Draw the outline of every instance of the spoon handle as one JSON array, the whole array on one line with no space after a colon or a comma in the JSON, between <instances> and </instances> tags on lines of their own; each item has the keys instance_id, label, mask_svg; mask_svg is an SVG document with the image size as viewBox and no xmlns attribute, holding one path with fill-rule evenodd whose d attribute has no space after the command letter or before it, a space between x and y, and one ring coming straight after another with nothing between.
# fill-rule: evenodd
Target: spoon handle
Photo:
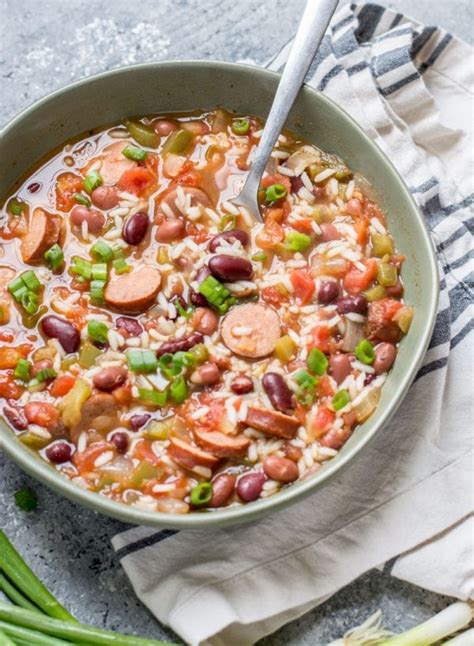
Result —
<instances>
[{"instance_id":1,"label":"spoon handle","mask_svg":"<svg viewBox=\"0 0 474 646\"><path fill-rule=\"evenodd\" d=\"M332 16L338 4L338 0L308 0L294 40L291 51L279 83L276 94L257 149L253 158L251 168L239 198L248 197L256 195L262 174L275 144L306 75Z\"/></svg>"}]
</instances>

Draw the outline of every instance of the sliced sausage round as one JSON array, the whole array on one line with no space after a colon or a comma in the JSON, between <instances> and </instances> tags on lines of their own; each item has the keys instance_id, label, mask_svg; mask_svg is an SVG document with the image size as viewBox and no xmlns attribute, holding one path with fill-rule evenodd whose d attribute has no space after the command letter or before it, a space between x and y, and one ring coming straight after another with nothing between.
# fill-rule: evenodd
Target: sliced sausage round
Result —
<instances>
[{"instance_id":1,"label":"sliced sausage round","mask_svg":"<svg viewBox=\"0 0 474 646\"><path fill-rule=\"evenodd\" d=\"M280 319L275 310L268 306L258 303L249 303L235 307L225 316L221 328L221 335L226 346L236 354L251 358L259 358L269 355L274 349L276 341L280 338Z\"/></svg>"},{"instance_id":2,"label":"sliced sausage round","mask_svg":"<svg viewBox=\"0 0 474 646\"><path fill-rule=\"evenodd\" d=\"M105 290L105 300L108 305L120 311L131 313L143 312L153 303L158 293L161 283L161 276L159 270L151 266L147 265L129 273L121 275L108 283Z\"/></svg>"},{"instance_id":3,"label":"sliced sausage round","mask_svg":"<svg viewBox=\"0 0 474 646\"><path fill-rule=\"evenodd\" d=\"M174 461L185 468L192 469L198 466L202 466L212 468L218 463L219 458L178 438L170 438L169 454Z\"/></svg>"},{"instance_id":4,"label":"sliced sausage round","mask_svg":"<svg viewBox=\"0 0 474 646\"><path fill-rule=\"evenodd\" d=\"M125 157L122 153L123 150L128 144L122 141L120 142L114 143L104 149L103 154L102 163L99 172L105 185L115 185L123 174L137 165L136 162Z\"/></svg>"},{"instance_id":5,"label":"sliced sausage round","mask_svg":"<svg viewBox=\"0 0 474 646\"><path fill-rule=\"evenodd\" d=\"M160 215L166 218L170 216L162 210L162 205L165 204L171 209L176 217L182 216L182 213L176 205L176 201L178 198L178 188L174 188L166 191L156 204L155 215ZM191 196L191 206L196 206L200 205L211 208L212 207L212 203L205 191L199 188L184 186L182 188L185 194Z\"/></svg>"},{"instance_id":6,"label":"sliced sausage round","mask_svg":"<svg viewBox=\"0 0 474 646\"><path fill-rule=\"evenodd\" d=\"M245 455L250 444L250 440L242 434L234 436L224 434L218 431L207 431L195 429L194 434L197 443L203 448L211 452L215 455L221 457L240 457Z\"/></svg>"},{"instance_id":7,"label":"sliced sausage round","mask_svg":"<svg viewBox=\"0 0 474 646\"><path fill-rule=\"evenodd\" d=\"M245 423L249 426L267 435L274 436L286 439L293 439L300 425L299 420L295 417L290 416L279 412L257 407L249 407Z\"/></svg>"},{"instance_id":8,"label":"sliced sausage round","mask_svg":"<svg viewBox=\"0 0 474 646\"><path fill-rule=\"evenodd\" d=\"M50 213L41 208L36 208L33 212L30 220L27 233L23 239L21 245L21 250L23 261L28 264L40 262L43 260L44 253L54 244L58 242L62 221L61 217L57 214Z\"/></svg>"}]
</instances>

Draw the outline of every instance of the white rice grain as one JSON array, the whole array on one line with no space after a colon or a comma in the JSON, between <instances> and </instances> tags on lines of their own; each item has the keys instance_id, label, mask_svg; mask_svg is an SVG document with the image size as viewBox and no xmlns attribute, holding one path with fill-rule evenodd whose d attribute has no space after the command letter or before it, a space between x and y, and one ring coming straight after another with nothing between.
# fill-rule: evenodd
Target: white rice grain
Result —
<instances>
[{"instance_id":1,"label":"white rice grain","mask_svg":"<svg viewBox=\"0 0 474 646\"><path fill-rule=\"evenodd\" d=\"M325 170L317 174L314 178L314 183L319 183L327 179L333 175L337 171L334 169L325 169Z\"/></svg>"},{"instance_id":2,"label":"white rice grain","mask_svg":"<svg viewBox=\"0 0 474 646\"><path fill-rule=\"evenodd\" d=\"M113 451L106 451L104 452L98 456L94 462L94 468L99 468L107 464L113 460L114 456L114 455Z\"/></svg>"}]
</instances>

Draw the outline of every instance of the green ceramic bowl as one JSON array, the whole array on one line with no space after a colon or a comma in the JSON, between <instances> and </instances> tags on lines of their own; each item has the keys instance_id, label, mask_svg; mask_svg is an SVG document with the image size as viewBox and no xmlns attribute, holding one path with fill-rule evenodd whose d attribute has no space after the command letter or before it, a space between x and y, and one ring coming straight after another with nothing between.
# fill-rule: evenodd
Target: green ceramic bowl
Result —
<instances>
[{"instance_id":1,"label":"green ceramic bowl","mask_svg":"<svg viewBox=\"0 0 474 646\"><path fill-rule=\"evenodd\" d=\"M402 342L396 363L386 382L380 404L374 415L354 433L338 455L312 477L294 485L272 497L241 506L208 513L192 513L180 516L148 512L124 505L78 487L55 471L17 440L4 421L0 420L1 448L23 469L59 493L92 509L130 523L172 528L199 528L245 522L257 519L272 511L282 508L323 486L358 453L392 416L401 402L421 363L433 329L438 295L438 278L435 254L422 217L407 188L389 161L348 115L329 99L305 86L300 93L288 121L288 127L328 152L334 152L348 162L352 169L359 169L374 186L378 202L389 215L389 224L398 248L407 257L403 269L407 302L415 306L415 316L409 333ZM57 91L26 109L3 130L0 143L1 158L9 162L2 167L0 195L4 195L25 172L53 149L93 127L118 122L131 115L215 108L221 106L238 113L253 114L266 117L280 78L277 74L253 67L219 62L169 62L136 66L109 72L84 80Z\"/></svg>"}]
</instances>

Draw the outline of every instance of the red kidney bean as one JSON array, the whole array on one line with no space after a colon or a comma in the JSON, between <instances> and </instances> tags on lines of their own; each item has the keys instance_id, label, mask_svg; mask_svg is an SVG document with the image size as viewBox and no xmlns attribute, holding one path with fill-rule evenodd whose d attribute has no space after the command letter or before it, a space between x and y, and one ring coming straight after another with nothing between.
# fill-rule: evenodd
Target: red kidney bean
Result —
<instances>
[{"instance_id":1,"label":"red kidney bean","mask_svg":"<svg viewBox=\"0 0 474 646\"><path fill-rule=\"evenodd\" d=\"M139 211L128 217L123 226L122 233L123 240L129 244L135 246L139 245L145 237L148 229L149 223L148 215L144 211Z\"/></svg>"},{"instance_id":2,"label":"red kidney bean","mask_svg":"<svg viewBox=\"0 0 474 646\"><path fill-rule=\"evenodd\" d=\"M254 386L253 382L250 377L243 375L239 375L233 379L230 385L231 390L235 393L240 395L248 393L254 390Z\"/></svg>"},{"instance_id":3,"label":"red kidney bean","mask_svg":"<svg viewBox=\"0 0 474 646\"><path fill-rule=\"evenodd\" d=\"M400 298L402 297L404 292L404 288L400 280L398 280L396 284L392 286L390 286L386 288L386 295L393 298Z\"/></svg>"},{"instance_id":4,"label":"red kidney bean","mask_svg":"<svg viewBox=\"0 0 474 646\"><path fill-rule=\"evenodd\" d=\"M129 420L131 426L134 431L138 431L141 428L146 425L149 420L151 419L151 415L147 414L140 414L136 415L133 415Z\"/></svg>"},{"instance_id":5,"label":"red kidney bean","mask_svg":"<svg viewBox=\"0 0 474 646\"><path fill-rule=\"evenodd\" d=\"M208 303L207 299L201 294L190 288L189 293L189 298L192 304L198 307L204 307L209 304Z\"/></svg>"},{"instance_id":6,"label":"red kidney bean","mask_svg":"<svg viewBox=\"0 0 474 646\"><path fill-rule=\"evenodd\" d=\"M180 239L184 236L185 230L185 224L183 220L178 218L176 219L171 219L163 221L157 228L155 236L157 241L166 243L174 241Z\"/></svg>"},{"instance_id":7,"label":"red kidney bean","mask_svg":"<svg viewBox=\"0 0 474 646\"><path fill-rule=\"evenodd\" d=\"M253 270L251 262L244 258L224 254L220 254L210 258L208 265L210 270L215 277L226 282L245 280L250 280L253 274Z\"/></svg>"},{"instance_id":8,"label":"red kidney bean","mask_svg":"<svg viewBox=\"0 0 474 646\"><path fill-rule=\"evenodd\" d=\"M68 353L73 353L78 350L80 343L80 334L76 327L67 321L57 316L52 315L48 315L41 320L41 325L43 333L49 338L53 338L57 339L67 354Z\"/></svg>"},{"instance_id":9,"label":"red kidney bean","mask_svg":"<svg viewBox=\"0 0 474 646\"><path fill-rule=\"evenodd\" d=\"M217 316L214 311L209 308L205 307L198 307L195 312L192 321L193 325L196 330L204 335L210 335L214 333L217 329L219 320Z\"/></svg>"},{"instance_id":10,"label":"red kidney bean","mask_svg":"<svg viewBox=\"0 0 474 646\"><path fill-rule=\"evenodd\" d=\"M93 376L93 384L98 389L105 392L111 392L116 388L124 384L128 375L128 370L123 366L112 366L103 369L98 373Z\"/></svg>"},{"instance_id":11,"label":"red kidney bean","mask_svg":"<svg viewBox=\"0 0 474 646\"><path fill-rule=\"evenodd\" d=\"M335 380L338 385L343 382L346 377L351 373L352 369L350 358L347 354L334 354L329 357L329 371L331 375Z\"/></svg>"},{"instance_id":12,"label":"red kidney bean","mask_svg":"<svg viewBox=\"0 0 474 646\"><path fill-rule=\"evenodd\" d=\"M385 342L378 345L375 349L375 359L373 363L373 367L376 374L381 374L389 371L393 364L395 360L397 354L397 350L395 346L390 343Z\"/></svg>"},{"instance_id":13,"label":"red kidney bean","mask_svg":"<svg viewBox=\"0 0 474 646\"><path fill-rule=\"evenodd\" d=\"M356 217L360 217L362 214L362 204L360 200L356 198L353 198L348 201L346 205L346 209L347 213L351 215Z\"/></svg>"},{"instance_id":14,"label":"red kidney bean","mask_svg":"<svg viewBox=\"0 0 474 646\"><path fill-rule=\"evenodd\" d=\"M37 182L33 182L27 186L27 190L32 194L34 194L38 192L41 189L42 185L41 183Z\"/></svg>"},{"instance_id":15,"label":"red kidney bean","mask_svg":"<svg viewBox=\"0 0 474 646\"><path fill-rule=\"evenodd\" d=\"M100 186L91 193L91 200L94 205L95 206L103 210L107 210L112 209L118 205L119 199L118 192L116 188L111 186Z\"/></svg>"},{"instance_id":16,"label":"red kidney bean","mask_svg":"<svg viewBox=\"0 0 474 646\"><path fill-rule=\"evenodd\" d=\"M339 297L340 293L340 288L338 283L334 281L322 281L318 291L317 297L319 302L323 304L328 304L332 302Z\"/></svg>"},{"instance_id":17,"label":"red kidney bean","mask_svg":"<svg viewBox=\"0 0 474 646\"><path fill-rule=\"evenodd\" d=\"M272 479L285 484L295 481L299 476L299 470L297 464L293 461L287 458L273 455L266 457L263 462L263 469L268 478Z\"/></svg>"},{"instance_id":18,"label":"red kidney bean","mask_svg":"<svg viewBox=\"0 0 474 646\"><path fill-rule=\"evenodd\" d=\"M327 242L332 241L340 238L341 237L338 231L334 225L330 223L323 223L320 225L321 231L321 242Z\"/></svg>"},{"instance_id":19,"label":"red kidney bean","mask_svg":"<svg viewBox=\"0 0 474 646\"><path fill-rule=\"evenodd\" d=\"M153 127L156 133L160 136L167 136L172 132L178 129L177 124L173 121L166 119L160 119L153 123Z\"/></svg>"},{"instance_id":20,"label":"red kidney bean","mask_svg":"<svg viewBox=\"0 0 474 646\"><path fill-rule=\"evenodd\" d=\"M260 495L266 478L263 472L253 472L244 475L239 478L237 482L237 492L239 496L243 501L248 502L256 500Z\"/></svg>"},{"instance_id":21,"label":"red kidney bean","mask_svg":"<svg viewBox=\"0 0 474 646\"><path fill-rule=\"evenodd\" d=\"M195 384L204 386L207 385L212 385L216 383L220 380L220 372L219 368L216 363L212 362L207 362L195 369L191 375L190 380Z\"/></svg>"},{"instance_id":22,"label":"red kidney bean","mask_svg":"<svg viewBox=\"0 0 474 646\"><path fill-rule=\"evenodd\" d=\"M364 381L364 386L370 385L370 383L372 383L376 377L375 373L370 373L372 374L367 374Z\"/></svg>"},{"instance_id":23,"label":"red kidney bean","mask_svg":"<svg viewBox=\"0 0 474 646\"><path fill-rule=\"evenodd\" d=\"M160 346L156 352L158 357L168 353L174 354L175 352L182 351L187 351L193 347L193 346L203 342L203 336L199 333L196 332L186 336L166 342Z\"/></svg>"},{"instance_id":24,"label":"red kidney bean","mask_svg":"<svg viewBox=\"0 0 474 646\"><path fill-rule=\"evenodd\" d=\"M127 433L118 431L114 433L111 437L111 442L116 446L117 452L121 454L125 454L128 448L129 443L129 439Z\"/></svg>"},{"instance_id":25,"label":"red kidney bean","mask_svg":"<svg viewBox=\"0 0 474 646\"><path fill-rule=\"evenodd\" d=\"M27 420L23 410L13 407L8 406L4 406L3 413L13 427L18 430L25 430L28 425L28 420Z\"/></svg>"},{"instance_id":26,"label":"red kidney bean","mask_svg":"<svg viewBox=\"0 0 474 646\"><path fill-rule=\"evenodd\" d=\"M285 453L286 457L290 460L294 462L298 462L299 460L303 455L302 450L298 447L296 447L288 443L288 444L283 445L282 449Z\"/></svg>"},{"instance_id":27,"label":"red kidney bean","mask_svg":"<svg viewBox=\"0 0 474 646\"><path fill-rule=\"evenodd\" d=\"M220 473L212 481L213 492L211 502L210 500L209 507L215 508L224 506L228 501L235 489L236 476L228 473Z\"/></svg>"},{"instance_id":28,"label":"red kidney bean","mask_svg":"<svg viewBox=\"0 0 474 646\"><path fill-rule=\"evenodd\" d=\"M210 241L208 245L208 250L213 254L223 240L231 243L235 241L235 240L239 240L244 247L248 244L249 240L248 234L243 230L237 229L226 231L214 236Z\"/></svg>"},{"instance_id":29,"label":"red kidney bean","mask_svg":"<svg viewBox=\"0 0 474 646\"><path fill-rule=\"evenodd\" d=\"M142 324L136 319L128 317L118 317L115 322L115 325L119 330L124 331L128 334L132 336L139 336L144 330Z\"/></svg>"},{"instance_id":30,"label":"red kidney bean","mask_svg":"<svg viewBox=\"0 0 474 646\"><path fill-rule=\"evenodd\" d=\"M99 233L103 228L107 219L104 214L96 210L87 208L86 206L80 205L75 205L70 214L70 219L73 226L81 227L83 222L86 221L88 225L88 230L92 233Z\"/></svg>"},{"instance_id":31,"label":"red kidney bean","mask_svg":"<svg viewBox=\"0 0 474 646\"><path fill-rule=\"evenodd\" d=\"M294 409L293 394L280 374L272 372L268 372L263 377L262 384L274 408L282 412Z\"/></svg>"},{"instance_id":32,"label":"red kidney bean","mask_svg":"<svg viewBox=\"0 0 474 646\"><path fill-rule=\"evenodd\" d=\"M298 192L304 185L304 184L300 177L292 176L294 177L290 177L291 191L293 193L298 193Z\"/></svg>"},{"instance_id":33,"label":"red kidney bean","mask_svg":"<svg viewBox=\"0 0 474 646\"><path fill-rule=\"evenodd\" d=\"M339 314L358 313L363 315L367 313L368 306L368 302L364 295L359 294L354 296L344 296L337 299L336 302L337 310Z\"/></svg>"},{"instance_id":34,"label":"red kidney bean","mask_svg":"<svg viewBox=\"0 0 474 646\"><path fill-rule=\"evenodd\" d=\"M48 447L46 450L46 455L49 461L55 464L61 464L69 461L72 455L72 449L70 445L65 442L56 442Z\"/></svg>"}]
</instances>

